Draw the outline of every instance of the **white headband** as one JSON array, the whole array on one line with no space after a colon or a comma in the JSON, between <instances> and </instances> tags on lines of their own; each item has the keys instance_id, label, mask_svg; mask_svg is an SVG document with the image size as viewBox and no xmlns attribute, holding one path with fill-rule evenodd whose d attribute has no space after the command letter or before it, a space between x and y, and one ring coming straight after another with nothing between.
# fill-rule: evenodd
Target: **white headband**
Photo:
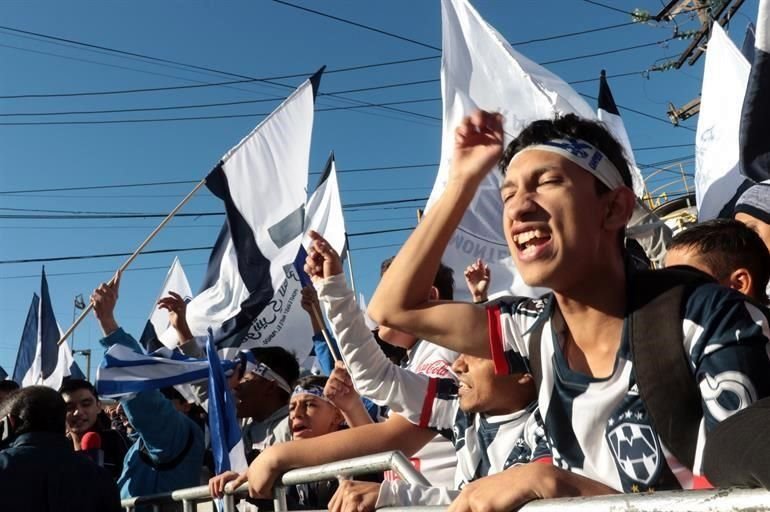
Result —
<instances>
[{"instance_id":1,"label":"white headband","mask_svg":"<svg viewBox=\"0 0 770 512\"><path fill-rule=\"evenodd\" d=\"M303 395L310 395L320 399L336 407L334 403L325 396L324 392L324 388L315 384L305 385L306 386L299 385L295 386L293 391L291 397Z\"/></svg>"},{"instance_id":2,"label":"white headband","mask_svg":"<svg viewBox=\"0 0 770 512\"><path fill-rule=\"evenodd\" d=\"M265 364L256 360L252 353L247 350L239 352L239 360L243 366L244 372L248 372L253 373L261 377L274 382L282 389L288 393L292 392L291 388L285 379Z\"/></svg>"},{"instance_id":3,"label":"white headband","mask_svg":"<svg viewBox=\"0 0 770 512\"><path fill-rule=\"evenodd\" d=\"M602 152L589 143L581 139L570 138L566 139L553 139L540 144L525 147L514 156L511 163L522 154L528 151L537 150L555 153L571 161L593 175L611 190L626 186L617 168Z\"/></svg>"}]
</instances>

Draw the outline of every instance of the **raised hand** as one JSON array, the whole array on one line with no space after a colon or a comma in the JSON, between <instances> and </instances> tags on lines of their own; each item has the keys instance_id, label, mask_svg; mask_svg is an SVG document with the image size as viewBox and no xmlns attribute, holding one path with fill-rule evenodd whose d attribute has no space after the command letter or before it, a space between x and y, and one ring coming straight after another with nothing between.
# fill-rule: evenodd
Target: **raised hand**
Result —
<instances>
[{"instance_id":1,"label":"raised hand","mask_svg":"<svg viewBox=\"0 0 770 512\"><path fill-rule=\"evenodd\" d=\"M354 387L350 376L342 361L336 361L334 370L328 378L327 383L324 389L324 396L330 400L343 414L351 412L355 408L359 408L362 406L360 397Z\"/></svg>"},{"instance_id":2,"label":"raised hand","mask_svg":"<svg viewBox=\"0 0 770 512\"><path fill-rule=\"evenodd\" d=\"M181 343L185 342L193 337L186 320L186 303L183 297L173 291L169 291L169 295L160 299L157 304L159 309L164 309L168 311L169 315L169 321L171 325L177 332Z\"/></svg>"},{"instance_id":3,"label":"raised hand","mask_svg":"<svg viewBox=\"0 0 770 512\"><path fill-rule=\"evenodd\" d=\"M470 179L476 182L480 182L498 161L503 151L503 118L501 114L478 110L470 116L464 118L455 130L455 140L453 157L451 167L451 176L462 179Z\"/></svg>"},{"instance_id":4,"label":"raised hand","mask_svg":"<svg viewBox=\"0 0 770 512\"><path fill-rule=\"evenodd\" d=\"M490 269L483 260L477 258L477 261L466 267L464 274L465 280L474 302L478 303L487 301L488 295L488 290L490 283Z\"/></svg>"},{"instance_id":5,"label":"raised hand","mask_svg":"<svg viewBox=\"0 0 770 512\"><path fill-rule=\"evenodd\" d=\"M93 306L94 313L106 337L119 328L114 317L114 311L118 298L118 294L121 276L118 272L110 283L101 283L90 296L90 301Z\"/></svg>"},{"instance_id":6,"label":"raised hand","mask_svg":"<svg viewBox=\"0 0 770 512\"><path fill-rule=\"evenodd\" d=\"M316 290L312 285L307 285L301 289L301 306L309 315L314 335L320 333L323 329L323 325L321 322L320 314L321 310Z\"/></svg>"},{"instance_id":7,"label":"raised hand","mask_svg":"<svg viewBox=\"0 0 770 512\"><path fill-rule=\"evenodd\" d=\"M308 255L304 267L305 272L309 275L314 282L342 273L342 263L340 257L327 241L321 235L312 230L308 232L312 241L308 251Z\"/></svg>"}]
</instances>

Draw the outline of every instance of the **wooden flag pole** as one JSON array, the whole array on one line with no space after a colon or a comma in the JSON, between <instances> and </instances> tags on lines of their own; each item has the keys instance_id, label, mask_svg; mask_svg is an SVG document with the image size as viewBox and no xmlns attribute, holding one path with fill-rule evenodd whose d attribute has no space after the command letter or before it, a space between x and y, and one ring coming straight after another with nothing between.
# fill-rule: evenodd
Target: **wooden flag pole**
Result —
<instances>
[{"instance_id":1,"label":"wooden flag pole","mask_svg":"<svg viewBox=\"0 0 770 512\"><path fill-rule=\"evenodd\" d=\"M321 327L322 334L333 359L336 363L339 359L336 354L336 350L334 349L334 345L328 332L324 321L320 311L320 305L317 303L312 303L312 312L315 319Z\"/></svg>"},{"instance_id":2,"label":"wooden flag pole","mask_svg":"<svg viewBox=\"0 0 770 512\"><path fill-rule=\"evenodd\" d=\"M150 242L168 223L179 211L194 195L199 189L205 185L207 179L203 178L185 197L161 222L139 246L127 260L123 263L109 282L110 286L114 283L118 275L124 271L138 256ZM57 344L61 345L75 330L93 308L93 304L91 302L73 323L62 335Z\"/></svg>"}]
</instances>

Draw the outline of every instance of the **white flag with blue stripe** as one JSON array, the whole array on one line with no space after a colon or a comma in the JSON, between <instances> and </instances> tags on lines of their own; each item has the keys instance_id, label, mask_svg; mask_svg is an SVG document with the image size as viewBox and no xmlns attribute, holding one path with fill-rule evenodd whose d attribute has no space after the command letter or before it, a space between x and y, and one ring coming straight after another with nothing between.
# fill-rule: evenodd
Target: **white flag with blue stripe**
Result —
<instances>
[{"instance_id":1,"label":"white flag with blue stripe","mask_svg":"<svg viewBox=\"0 0 770 512\"><path fill-rule=\"evenodd\" d=\"M202 291L187 306L187 321L195 337L204 336L211 325L218 349L274 345L281 346L302 358L310 352L312 345L308 326L303 334L289 334L288 329L297 323L286 321L293 305L300 303L299 280L293 265L298 253L304 229L304 207L307 196L308 167L313 119L314 100L320 80L320 71L302 85L244 139L224 156L221 162L207 177L207 187L225 203L227 220L212 253Z\"/></svg>"},{"instance_id":2,"label":"white flag with blue stripe","mask_svg":"<svg viewBox=\"0 0 770 512\"><path fill-rule=\"evenodd\" d=\"M237 417L235 401L231 391L228 387L227 381L210 331L206 349L209 366L208 388L209 392L208 413L208 422L211 439L211 445L215 468L215 474L219 475L226 471L244 472L248 466L245 455L245 450ZM217 504L221 508L221 501Z\"/></svg>"},{"instance_id":3,"label":"white flag with blue stripe","mask_svg":"<svg viewBox=\"0 0 770 512\"><path fill-rule=\"evenodd\" d=\"M38 385L44 385L58 390L64 378L70 375L70 367L73 360L69 345L65 341L60 347L57 343L61 334L52 307L47 280L43 268L41 276L40 296L33 294L32 302L24 326L17 354L13 375L13 380L23 386Z\"/></svg>"},{"instance_id":4,"label":"white flag with blue stripe","mask_svg":"<svg viewBox=\"0 0 770 512\"><path fill-rule=\"evenodd\" d=\"M186 275L179 259L175 257L167 274L163 284L151 311L150 316L139 341L148 354L164 346L172 350L179 342L177 334L170 326L168 310L158 308L157 303L161 298L169 296L169 292L178 293L188 304L192 299L192 292Z\"/></svg>"}]
</instances>

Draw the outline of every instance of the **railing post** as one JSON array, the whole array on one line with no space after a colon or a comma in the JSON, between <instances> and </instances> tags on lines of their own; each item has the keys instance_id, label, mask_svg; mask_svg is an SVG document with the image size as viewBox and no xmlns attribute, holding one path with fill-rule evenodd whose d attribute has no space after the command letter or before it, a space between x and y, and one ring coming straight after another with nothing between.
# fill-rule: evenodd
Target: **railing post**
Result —
<instances>
[{"instance_id":1,"label":"railing post","mask_svg":"<svg viewBox=\"0 0 770 512\"><path fill-rule=\"evenodd\" d=\"M274 490L274 512L286 512L288 509L286 495L286 488L282 486L277 486Z\"/></svg>"},{"instance_id":2,"label":"railing post","mask_svg":"<svg viewBox=\"0 0 770 512\"><path fill-rule=\"evenodd\" d=\"M223 503L223 512L236 512L234 495L230 494L225 494L223 498L222 497Z\"/></svg>"},{"instance_id":3,"label":"railing post","mask_svg":"<svg viewBox=\"0 0 770 512\"><path fill-rule=\"evenodd\" d=\"M195 510L195 501L193 500L183 499L182 502L183 508L183 512L194 512Z\"/></svg>"}]
</instances>

